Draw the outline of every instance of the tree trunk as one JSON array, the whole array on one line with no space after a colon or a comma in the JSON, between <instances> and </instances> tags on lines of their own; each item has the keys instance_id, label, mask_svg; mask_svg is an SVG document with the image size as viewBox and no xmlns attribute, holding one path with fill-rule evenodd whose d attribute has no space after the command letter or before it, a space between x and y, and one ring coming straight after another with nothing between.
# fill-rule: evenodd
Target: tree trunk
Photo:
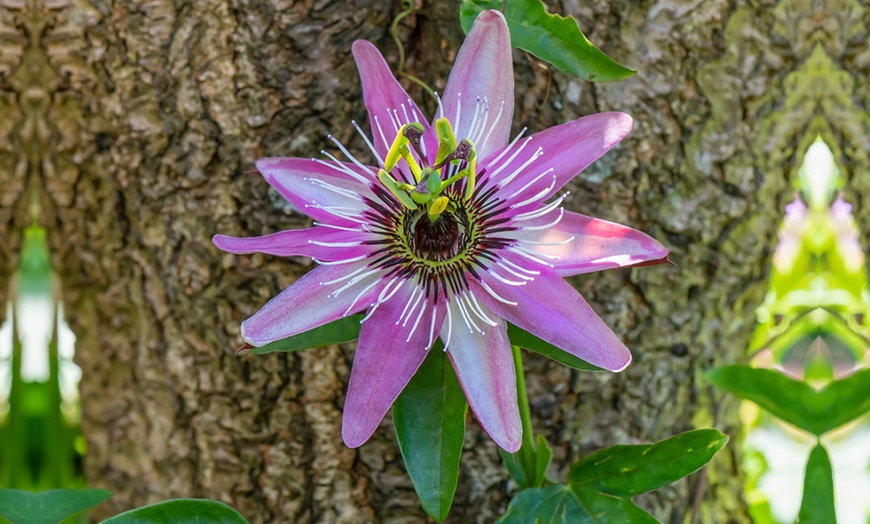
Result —
<instances>
[{"instance_id":1,"label":"tree trunk","mask_svg":"<svg viewBox=\"0 0 870 524\"><path fill-rule=\"evenodd\" d=\"M172 497L210 497L230 503L252 522L418 522L426 519L403 468L389 416L372 440L356 451L345 448L340 439L341 408L354 345L269 356L237 355L240 322L311 267L307 260L225 255L211 245L212 234L258 235L307 224L251 170L261 156L317 156L329 131L358 151L364 147L349 123L366 119L349 46L358 37L374 41L395 68L399 55L387 32L400 2L317 0L204 0L193 2L106 0L0 0L0 102L1 230L4 236L23 223L25 187L42 188L42 214L65 289L68 319L76 333L91 484L117 492L97 516ZM614 84L590 84L563 75L523 52L516 52L517 130L526 124L532 132L594 112L617 109L633 115L636 124L629 138L575 180L566 207L645 230L670 247L675 265L613 271L575 278L574 283L633 350L635 361L622 375L577 373L531 354L525 359L535 427L555 449L553 476L563 478L571 462L602 446L658 440L691 428L714 426L738 437L737 402L714 392L701 375L712 366L740 360L755 323L754 310L763 298L776 231L801 149L808 144L812 112L795 106L791 79L811 51L804 2L565 0L551 10L576 16L587 35L613 57L640 70L634 78ZM747 522L736 438L705 472L638 500L663 522ZM417 1L416 11L399 25L409 71L441 91L461 40L456 2ZM493 442L472 422L467 432L458 492L449 522L490 522L505 510L511 488ZM866 67L853 57L864 27L854 26L830 54L834 68ZM14 243L0 242L0 268L11 268ZM403 82L432 115L433 103L413 82Z\"/></svg>"}]
</instances>

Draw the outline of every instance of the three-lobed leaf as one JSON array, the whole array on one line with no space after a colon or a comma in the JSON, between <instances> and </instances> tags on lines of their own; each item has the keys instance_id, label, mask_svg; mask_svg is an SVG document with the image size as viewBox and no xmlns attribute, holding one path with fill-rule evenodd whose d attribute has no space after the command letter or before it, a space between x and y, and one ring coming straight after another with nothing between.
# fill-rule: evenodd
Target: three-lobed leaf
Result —
<instances>
[{"instance_id":1,"label":"three-lobed leaf","mask_svg":"<svg viewBox=\"0 0 870 524\"><path fill-rule=\"evenodd\" d=\"M804 480L803 497L797 521L802 524L821 523L836 524L834 497L833 475L831 463L826 450L819 441L810 453Z\"/></svg>"},{"instance_id":2,"label":"three-lobed leaf","mask_svg":"<svg viewBox=\"0 0 870 524\"><path fill-rule=\"evenodd\" d=\"M596 47L586 38L573 18L548 13L541 0L503 0L463 0L460 9L460 20L463 30L467 33L470 29L474 20L480 12L490 9L502 10L510 31L512 46L527 51L552 64L565 73L573 74L590 81L618 81L633 75L635 71L627 68L614 61Z\"/></svg>"},{"instance_id":3,"label":"three-lobed leaf","mask_svg":"<svg viewBox=\"0 0 870 524\"><path fill-rule=\"evenodd\" d=\"M821 435L853 420L870 411L870 369L861 370L843 379L834 381L817 391L804 382L792 379L774 370L752 368L747 366L724 366L707 372L708 379L716 386L740 397L754 402L774 415L798 427L816 435Z\"/></svg>"},{"instance_id":4,"label":"three-lobed leaf","mask_svg":"<svg viewBox=\"0 0 870 524\"><path fill-rule=\"evenodd\" d=\"M135 509L105 520L100 524L162 524L173 522L212 524L248 524L244 517L227 504L213 500L199 499L174 499Z\"/></svg>"},{"instance_id":5,"label":"three-lobed leaf","mask_svg":"<svg viewBox=\"0 0 870 524\"><path fill-rule=\"evenodd\" d=\"M461 450L463 443L468 405L451 364L438 342L432 349L424 362L393 405L393 417L400 449L405 465L424 510L435 519L440 521L446 518L452 503L457 485Z\"/></svg>"},{"instance_id":6,"label":"three-lobed leaf","mask_svg":"<svg viewBox=\"0 0 870 524\"><path fill-rule=\"evenodd\" d=\"M499 524L524 524L528 523L549 524L653 524L658 521L631 501L632 496L661 487L696 471L707 463L727 443L728 437L714 429L702 429L684 433L651 445L614 446L592 454L572 466L567 486L557 485L522 490L510 503L507 512L498 520Z\"/></svg>"},{"instance_id":7,"label":"three-lobed leaf","mask_svg":"<svg viewBox=\"0 0 870 524\"><path fill-rule=\"evenodd\" d=\"M77 513L91 508L109 499L113 495L112 491L101 489L57 489L34 493L15 489L0 489L0 516L5 518L13 524L56 524L65 518Z\"/></svg>"}]
</instances>

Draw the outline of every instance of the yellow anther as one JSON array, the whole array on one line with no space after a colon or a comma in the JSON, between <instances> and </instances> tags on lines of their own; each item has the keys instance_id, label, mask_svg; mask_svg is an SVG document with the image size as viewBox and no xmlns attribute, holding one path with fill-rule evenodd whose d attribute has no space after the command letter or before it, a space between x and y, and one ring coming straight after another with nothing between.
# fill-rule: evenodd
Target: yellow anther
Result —
<instances>
[{"instance_id":1,"label":"yellow anther","mask_svg":"<svg viewBox=\"0 0 870 524\"><path fill-rule=\"evenodd\" d=\"M436 119L435 124L436 132L439 138L439 147L435 165L440 165L448 155L454 151L457 146L456 138L450 123L446 118L443 117Z\"/></svg>"},{"instance_id":2,"label":"yellow anther","mask_svg":"<svg viewBox=\"0 0 870 524\"><path fill-rule=\"evenodd\" d=\"M471 154L468 160L468 168L467 166L468 174L466 184L465 199L468 200L472 197L475 189L476 179L476 155L473 148Z\"/></svg>"},{"instance_id":3,"label":"yellow anther","mask_svg":"<svg viewBox=\"0 0 870 524\"><path fill-rule=\"evenodd\" d=\"M447 208L449 203L449 199L445 196L441 196L431 202L429 206L428 213L430 221L434 222L442 212L444 212Z\"/></svg>"}]
</instances>

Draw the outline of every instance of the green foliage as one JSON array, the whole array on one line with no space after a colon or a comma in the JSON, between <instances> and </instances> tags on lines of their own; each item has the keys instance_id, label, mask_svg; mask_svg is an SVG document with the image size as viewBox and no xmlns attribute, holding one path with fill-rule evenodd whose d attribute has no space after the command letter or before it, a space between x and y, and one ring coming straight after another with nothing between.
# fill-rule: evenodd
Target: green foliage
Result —
<instances>
[{"instance_id":1,"label":"green foliage","mask_svg":"<svg viewBox=\"0 0 870 524\"><path fill-rule=\"evenodd\" d=\"M588 81L617 81L632 76L636 72L617 63L602 52L587 39L573 18L548 13L543 3L538 0L463 0L460 9L460 19L463 30L467 33L479 13L487 9L502 10L510 30L512 46L529 52L543 60L552 64L565 73L576 75Z\"/></svg>"},{"instance_id":2,"label":"green foliage","mask_svg":"<svg viewBox=\"0 0 870 524\"><path fill-rule=\"evenodd\" d=\"M833 477L831 463L826 450L821 443L817 443L810 454L805 475L803 497L797 522L804 524L821 523L836 524Z\"/></svg>"},{"instance_id":3,"label":"green foliage","mask_svg":"<svg viewBox=\"0 0 870 524\"><path fill-rule=\"evenodd\" d=\"M246 520L238 512L228 505L217 501L202 499L174 499L135 509L105 520L100 524L164 524L172 522L214 524L247 524Z\"/></svg>"},{"instance_id":4,"label":"green foliage","mask_svg":"<svg viewBox=\"0 0 870 524\"><path fill-rule=\"evenodd\" d=\"M512 324L508 324L507 330L508 336L512 344L543 355L573 369L585 371L599 371L602 369L590 364L575 356L570 354L518 327Z\"/></svg>"},{"instance_id":5,"label":"green foliage","mask_svg":"<svg viewBox=\"0 0 870 524\"><path fill-rule=\"evenodd\" d=\"M393 417L400 449L408 472L424 510L436 520L441 521L447 517L457 487L459 466L468 405L452 367L439 343L432 348L423 364L395 402L393 408Z\"/></svg>"},{"instance_id":6,"label":"green foliage","mask_svg":"<svg viewBox=\"0 0 870 524\"><path fill-rule=\"evenodd\" d=\"M713 384L742 398L753 401L776 416L817 436L841 426L870 411L870 369L861 370L841 380L833 381L818 391L803 382L792 379L776 371L739 366L724 366L711 371L706 375Z\"/></svg>"},{"instance_id":7,"label":"green foliage","mask_svg":"<svg viewBox=\"0 0 870 524\"><path fill-rule=\"evenodd\" d=\"M346 317L291 337L275 341L261 347L252 348L252 352L256 354L263 354L275 352L290 352L305 349L319 347L351 341L358 338L360 329L360 322L364 316L360 314Z\"/></svg>"},{"instance_id":8,"label":"green foliage","mask_svg":"<svg viewBox=\"0 0 870 524\"><path fill-rule=\"evenodd\" d=\"M0 494L0 523L5 518L12 524L56 524L76 514L89 509L111 498L113 492L102 489L59 489L33 493L28 491L9 489L1 489ZM171 522L222 524L247 524L246 520L236 511L225 503L203 499L175 499L132 510L103 521L102 524L163 524Z\"/></svg>"},{"instance_id":9,"label":"green foliage","mask_svg":"<svg viewBox=\"0 0 870 524\"><path fill-rule=\"evenodd\" d=\"M520 452L512 454L500 449L499 450L503 463L508 470L511 477L517 484L520 490L524 490L528 488L535 488L543 486L546 480L546 471L552 459L553 453L546 440L542 435L537 435L537 443L533 451L534 457L534 474L533 478L529 479L522 462L521 454L522 450ZM524 441L523 446L527 445Z\"/></svg>"},{"instance_id":10,"label":"green foliage","mask_svg":"<svg viewBox=\"0 0 870 524\"><path fill-rule=\"evenodd\" d=\"M107 490L97 489L57 489L33 493L26 491L14 489L1 489L0 494L0 515L13 524L56 524L65 518L93 507L111 498L112 492Z\"/></svg>"},{"instance_id":11,"label":"green foliage","mask_svg":"<svg viewBox=\"0 0 870 524\"><path fill-rule=\"evenodd\" d=\"M651 445L620 445L595 452L571 467L567 485L558 485L524 490L511 501L507 513L499 519L499 524L542 523L610 523L614 524L655 523L655 519L631 502L633 496L662 487L700 469L727 443L728 437L714 429L703 429L684 433Z\"/></svg>"}]
</instances>

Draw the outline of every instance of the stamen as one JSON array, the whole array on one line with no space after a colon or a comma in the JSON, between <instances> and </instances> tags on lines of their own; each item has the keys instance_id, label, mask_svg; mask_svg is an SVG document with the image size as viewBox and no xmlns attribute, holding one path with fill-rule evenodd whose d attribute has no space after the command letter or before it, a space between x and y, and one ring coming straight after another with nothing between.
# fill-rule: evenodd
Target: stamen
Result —
<instances>
[{"instance_id":1,"label":"stamen","mask_svg":"<svg viewBox=\"0 0 870 524\"><path fill-rule=\"evenodd\" d=\"M556 242L544 242L528 240L523 239L519 239L518 242L531 245L550 246L565 245L570 243L575 239L575 235L568 238L568 239Z\"/></svg>"},{"instance_id":2,"label":"stamen","mask_svg":"<svg viewBox=\"0 0 870 524\"><path fill-rule=\"evenodd\" d=\"M480 115L482 108L481 98L477 97L474 114L466 137L467 138L473 141L477 140L473 138L478 125L480 120Z\"/></svg>"},{"instance_id":3,"label":"stamen","mask_svg":"<svg viewBox=\"0 0 870 524\"><path fill-rule=\"evenodd\" d=\"M358 167L364 171L374 176L375 172L371 170L368 166L363 165L358 159L347 150L343 144L332 135L331 134L327 136L341 151L344 155L348 158Z\"/></svg>"},{"instance_id":4,"label":"stamen","mask_svg":"<svg viewBox=\"0 0 870 524\"><path fill-rule=\"evenodd\" d=\"M550 168L545 171L536 177L521 188L506 198L505 200L511 200L524 192L546 175L554 171L554 168Z\"/></svg>"},{"instance_id":5,"label":"stamen","mask_svg":"<svg viewBox=\"0 0 870 524\"><path fill-rule=\"evenodd\" d=\"M507 305L516 306L519 304L514 301L510 301L498 295L485 281L481 280L479 282L481 285L494 299Z\"/></svg>"},{"instance_id":6,"label":"stamen","mask_svg":"<svg viewBox=\"0 0 870 524\"><path fill-rule=\"evenodd\" d=\"M515 152L504 162L496 169L490 173L488 178L495 181L497 175L517 157L525 148L527 144L531 141L533 137L527 137ZM494 162L489 165L493 165L496 163ZM498 187L504 187L499 185Z\"/></svg>"},{"instance_id":7,"label":"stamen","mask_svg":"<svg viewBox=\"0 0 870 524\"><path fill-rule=\"evenodd\" d=\"M379 166L383 167L384 161L378 153L367 135L356 122L357 121L352 120L352 124L357 131L363 139L369 149L377 161Z\"/></svg>"},{"instance_id":8,"label":"stamen","mask_svg":"<svg viewBox=\"0 0 870 524\"><path fill-rule=\"evenodd\" d=\"M318 158L312 158L313 161L320 164L347 175L366 185L371 184L370 180L357 173L338 160L332 155L325 150L321 150L321 153L331 159L333 163L330 163Z\"/></svg>"},{"instance_id":9,"label":"stamen","mask_svg":"<svg viewBox=\"0 0 870 524\"><path fill-rule=\"evenodd\" d=\"M325 223L314 221L312 225L322 227L351 232L366 233L372 232L366 227L360 229L356 228L340 226L332 224Z\"/></svg>"},{"instance_id":10,"label":"stamen","mask_svg":"<svg viewBox=\"0 0 870 524\"><path fill-rule=\"evenodd\" d=\"M367 277L379 271L379 268L372 269L364 274L357 276L357 274L371 267L365 265L360 268L344 276L325 282L320 282L320 286L332 285L346 280L350 280L349 284L354 284ZM330 294L330 296L335 296L344 289L341 289Z\"/></svg>"},{"instance_id":11,"label":"stamen","mask_svg":"<svg viewBox=\"0 0 870 524\"><path fill-rule=\"evenodd\" d=\"M501 282L508 285L517 286L522 286L527 284L527 281L515 281L509 280L502 276L491 268L488 268L487 271L489 274Z\"/></svg>"},{"instance_id":12,"label":"stamen","mask_svg":"<svg viewBox=\"0 0 870 524\"><path fill-rule=\"evenodd\" d=\"M461 106L461 93L457 93L457 105L455 123L454 128L458 130L460 129Z\"/></svg>"},{"instance_id":13,"label":"stamen","mask_svg":"<svg viewBox=\"0 0 870 524\"><path fill-rule=\"evenodd\" d=\"M509 183L521 173L522 171L543 154L543 150L540 146L531 157L510 175L506 177L497 184L499 188L502 188Z\"/></svg>"},{"instance_id":14,"label":"stamen","mask_svg":"<svg viewBox=\"0 0 870 524\"><path fill-rule=\"evenodd\" d=\"M339 247L337 248L352 247L362 245L362 241L346 242L326 242L315 240L308 240L308 244L316 245L323 247Z\"/></svg>"},{"instance_id":15,"label":"stamen","mask_svg":"<svg viewBox=\"0 0 870 524\"><path fill-rule=\"evenodd\" d=\"M535 276L540 275L541 272L536 270L531 270L517 264L511 260L507 258L502 258L501 261L524 273Z\"/></svg>"},{"instance_id":16,"label":"stamen","mask_svg":"<svg viewBox=\"0 0 870 524\"><path fill-rule=\"evenodd\" d=\"M514 245L507 248L507 250L537 263L553 268L555 266L537 257L539 256L545 258L556 260L560 259L561 257L537 253L533 254L522 248L520 246Z\"/></svg>"},{"instance_id":17,"label":"stamen","mask_svg":"<svg viewBox=\"0 0 870 524\"><path fill-rule=\"evenodd\" d=\"M502 115L505 103L506 102L502 101L495 119L489 129L489 130L481 143L480 149L485 150L487 143Z\"/></svg>"},{"instance_id":18,"label":"stamen","mask_svg":"<svg viewBox=\"0 0 870 524\"><path fill-rule=\"evenodd\" d=\"M421 291L420 286L414 286L411 295L408 300L400 316L394 324L398 326L402 322L406 315L407 314L409 318L411 313L416 307L418 301L422 298L423 294L421 292L419 297L415 303L414 301L415 297L419 291Z\"/></svg>"},{"instance_id":19,"label":"stamen","mask_svg":"<svg viewBox=\"0 0 870 524\"><path fill-rule=\"evenodd\" d=\"M384 144L385 149L390 149L390 144L386 137L382 128L379 121L378 115L375 115L374 120L379 133L382 140Z\"/></svg>"},{"instance_id":20,"label":"stamen","mask_svg":"<svg viewBox=\"0 0 870 524\"><path fill-rule=\"evenodd\" d=\"M406 343L410 342L410 340L415 332L418 326L424 312L426 308L427 302L424 302L416 319L406 339Z\"/></svg>"},{"instance_id":21,"label":"stamen","mask_svg":"<svg viewBox=\"0 0 870 524\"><path fill-rule=\"evenodd\" d=\"M555 187L556 182L556 178L554 174L551 184L548 187L537 194L525 200L518 203L512 204L508 209L516 209L535 202L544 199L552 192Z\"/></svg>"},{"instance_id":22,"label":"stamen","mask_svg":"<svg viewBox=\"0 0 870 524\"><path fill-rule=\"evenodd\" d=\"M555 226L560 223L563 217L564 213L564 209L560 207L559 210L559 215L556 220L547 224L536 226L525 226L521 228L524 231L530 231L543 230L551 228Z\"/></svg>"},{"instance_id":23,"label":"stamen","mask_svg":"<svg viewBox=\"0 0 870 524\"><path fill-rule=\"evenodd\" d=\"M469 333L472 334L477 330L480 334L484 334L477 325L471 320L469 315L465 308L460 296L455 296L458 308L467 328L469 329Z\"/></svg>"},{"instance_id":24,"label":"stamen","mask_svg":"<svg viewBox=\"0 0 870 524\"><path fill-rule=\"evenodd\" d=\"M448 325L448 330L447 339L444 343L443 351L446 352L448 348L452 335L452 314L450 308L450 301L446 299L444 303L446 308L446 318Z\"/></svg>"},{"instance_id":25,"label":"stamen","mask_svg":"<svg viewBox=\"0 0 870 524\"><path fill-rule=\"evenodd\" d=\"M533 281L534 277L527 276L520 273L511 268L504 264L500 261L496 262L496 264L503 269L514 276L523 280L529 281Z\"/></svg>"},{"instance_id":26,"label":"stamen","mask_svg":"<svg viewBox=\"0 0 870 524\"><path fill-rule=\"evenodd\" d=\"M320 259L312 257L312 260L316 263L320 265L340 265L359 261L365 259L370 255L366 254L362 255L348 259L336 261L324 261Z\"/></svg>"},{"instance_id":27,"label":"stamen","mask_svg":"<svg viewBox=\"0 0 870 524\"><path fill-rule=\"evenodd\" d=\"M470 304L472 304L475 311L479 318L490 325L496 328L497 323L488 316L484 312L482 307L478 301L472 289L468 288L467 292L470 297Z\"/></svg>"},{"instance_id":28,"label":"stamen","mask_svg":"<svg viewBox=\"0 0 870 524\"><path fill-rule=\"evenodd\" d=\"M380 282L376 278L372 283L367 286L361 291L359 293L351 303L344 313L344 317L345 316L349 315L361 297L373 287Z\"/></svg>"},{"instance_id":29,"label":"stamen","mask_svg":"<svg viewBox=\"0 0 870 524\"><path fill-rule=\"evenodd\" d=\"M437 307L433 306L432 317L430 325L430 332L428 344L427 349L431 348L434 342L434 337L435 325L437 318Z\"/></svg>"},{"instance_id":30,"label":"stamen","mask_svg":"<svg viewBox=\"0 0 870 524\"><path fill-rule=\"evenodd\" d=\"M516 215L511 217L511 221L516 222L538 218L547 214L559 206L566 199L570 192L567 192L549 204L537 210L534 210L529 212Z\"/></svg>"},{"instance_id":31,"label":"stamen","mask_svg":"<svg viewBox=\"0 0 870 524\"><path fill-rule=\"evenodd\" d=\"M524 127L518 134L510 144L504 149L502 151L489 165L494 165L498 163L507 153L511 151L516 144L528 129Z\"/></svg>"},{"instance_id":32,"label":"stamen","mask_svg":"<svg viewBox=\"0 0 870 524\"><path fill-rule=\"evenodd\" d=\"M359 195L358 193L339 187L320 179L310 178L303 178L303 180L343 196L362 202L365 202Z\"/></svg>"}]
</instances>

